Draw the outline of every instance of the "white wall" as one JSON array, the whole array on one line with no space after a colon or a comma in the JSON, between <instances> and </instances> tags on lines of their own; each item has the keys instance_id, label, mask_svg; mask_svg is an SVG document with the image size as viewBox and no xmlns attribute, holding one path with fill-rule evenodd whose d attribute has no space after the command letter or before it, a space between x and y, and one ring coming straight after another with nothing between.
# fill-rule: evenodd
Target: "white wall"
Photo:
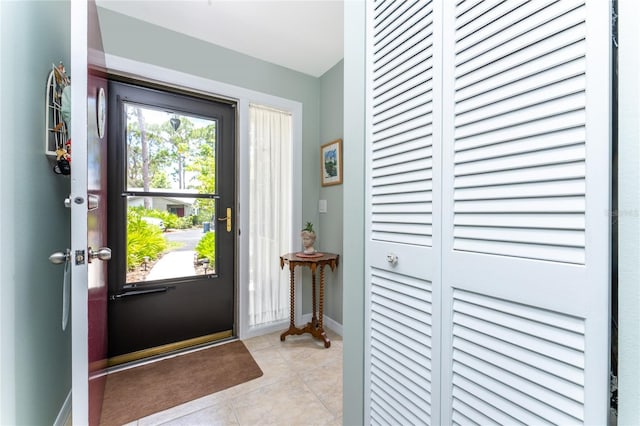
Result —
<instances>
[{"instance_id":1,"label":"white wall","mask_svg":"<svg viewBox=\"0 0 640 426\"><path fill-rule=\"evenodd\" d=\"M637 26L640 21L640 7L637 0L619 0L618 6L619 28L619 170L618 178L619 186L618 222L619 236L619 259L618 263L619 285L619 345L618 349L619 363L619 412L618 425L640 425L640 233L640 111L638 99L640 99L640 70L638 59L640 48L640 33Z\"/></svg>"}]
</instances>

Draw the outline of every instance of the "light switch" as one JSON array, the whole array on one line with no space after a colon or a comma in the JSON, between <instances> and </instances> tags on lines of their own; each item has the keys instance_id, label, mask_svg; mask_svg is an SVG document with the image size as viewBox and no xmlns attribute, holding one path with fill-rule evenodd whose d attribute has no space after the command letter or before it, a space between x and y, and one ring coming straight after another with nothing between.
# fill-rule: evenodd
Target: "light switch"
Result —
<instances>
[{"instance_id":1,"label":"light switch","mask_svg":"<svg viewBox=\"0 0 640 426\"><path fill-rule=\"evenodd\" d=\"M327 200L319 200L319 213L327 213Z\"/></svg>"}]
</instances>

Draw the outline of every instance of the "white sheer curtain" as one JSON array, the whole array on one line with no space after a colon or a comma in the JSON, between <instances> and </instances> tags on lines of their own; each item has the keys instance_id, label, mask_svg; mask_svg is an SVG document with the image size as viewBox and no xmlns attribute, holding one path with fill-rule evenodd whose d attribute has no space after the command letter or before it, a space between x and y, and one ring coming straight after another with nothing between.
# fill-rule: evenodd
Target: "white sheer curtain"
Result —
<instances>
[{"instance_id":1,"label":"white sheer curtain","mask_svg":"<svg viewBox=\"0 0 640 426\"><path fill-rule=\"evenodd\" d=\"M249 246L249 325L253 327L288 318L290 310L289 297L288 270L280 271L279 256L291 250L292 230L292 123L291 114L266 107L251 104L250 109L250 196L249 217L250 223Z\"/></svg>"}]
</instances>

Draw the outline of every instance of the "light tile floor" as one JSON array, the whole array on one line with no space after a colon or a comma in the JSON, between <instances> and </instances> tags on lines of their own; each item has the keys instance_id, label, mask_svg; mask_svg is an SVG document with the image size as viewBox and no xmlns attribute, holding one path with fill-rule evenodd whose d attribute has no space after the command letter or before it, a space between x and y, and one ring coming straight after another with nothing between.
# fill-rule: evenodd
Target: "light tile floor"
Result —
<instances>
[{"instance_id":1,"label":"light tile floor","mask_svg":"<svg viewBox=\"0 0 640 426\"><path fill-rule=\"evenodd\" d=\"M285 342L280 342L280 332L245 340L245 344L264 373L261 377L228 389L194 400L168 410L151 415L128 424L134 426L165 425L169 426L226 425L252 426L257 425L318 425L337 426L342 424L342 359L343 349L341 336L327 330L332 346L326 350L322 342L313 338L308 334L287 337Z\"/></svg>"}]
</instances>

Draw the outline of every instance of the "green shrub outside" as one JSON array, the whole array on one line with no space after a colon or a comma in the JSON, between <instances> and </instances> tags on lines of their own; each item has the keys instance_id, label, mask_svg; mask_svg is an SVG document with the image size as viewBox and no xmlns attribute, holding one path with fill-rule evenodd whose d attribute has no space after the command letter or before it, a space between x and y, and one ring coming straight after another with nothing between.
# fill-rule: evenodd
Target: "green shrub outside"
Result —
<instances>
[{"instance_id":1,"label":"green shrub outside","mask_svg":"<svg viewBox=\"0 0 640 426\"><path fill-rule=\"evenodd\" d=\"M205 258L209 259L209 260L212 265L215 260L215 232L207 232L200 240L196 246L195 250L199 259Z\"/></svg>"},{"instance_id":2,"label":"green shrub outside","mask_svg":"<svg viewBox=\"0 0 640 426\"><path fill-rule=\"evenodd\" d=\"M211 208L200 208L197 216L194 216L194 225L198 225L198 226L204 223L205 222L211 222L213 219L213 209Z\"/></svg>"},{"instance_id":3,"label":"green shrub outside","mask_svg":"<svg viewBox=\"0 0 640 426\"><path fill-rule=\"evenodd\" d=\"M174 228L172 229L188 229L194 226L194 217L196 216L190 216L178 217L176 215L172 215L177 217L177 222L176 223Z\"/></svg>"},{"instance_id":4,"label":"green shrub outside","mask_svg":"<svg viewBox=\"0 0 640 426\"><path fill-rule=\"evenodd\" d=\"M167 249L167 243L162 232L157 226L149 224L142 219L143 216L133 209L129 209L127 216L127 266L128 270L132 270L136 267L142 264L145 256L148 256L150 260L157 259L160 254ZM143 209L144 215L147 212Z\"/></svg>"},{"instance_id":5,"label":"green shrub outside","mask_svg":"<svg viewBox=\"0 0 640 426\"><path fill-rule=\"evenodd\" d=\"M142 206L137 206L133 207L129 207L129 211L133 211L141 216L158 218L162 220L167 229L187 229L194 226L194 217L192 216L179 217L175 214L165 211L154 209L146 209Z\"/></svg>"}]
</instances>

